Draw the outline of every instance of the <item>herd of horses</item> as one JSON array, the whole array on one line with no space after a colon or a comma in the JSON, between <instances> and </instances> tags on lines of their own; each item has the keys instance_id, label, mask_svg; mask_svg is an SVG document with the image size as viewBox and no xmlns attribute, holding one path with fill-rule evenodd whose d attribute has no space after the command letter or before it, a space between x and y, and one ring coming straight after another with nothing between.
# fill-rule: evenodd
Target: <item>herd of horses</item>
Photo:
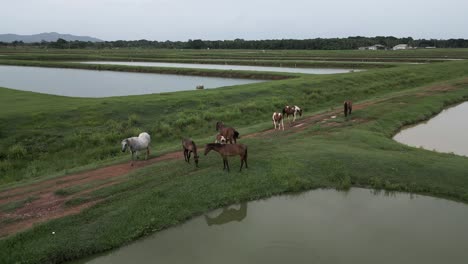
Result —
<instances>
[{"instance_id":1,"label":"herd of horses","mask_svg":"<svg viewBox=\"0 0 468 264\"><path fill-rule=\"evenodd\" d=\"M225 126L223 122L218 121L216 124L216 130L218 133L216 136L215 143L209 143L205 145L204 155L206 156L211 150L218 152L223 160L223 170L230 171L228 160L228 156L240 156L241 163L240 170L241 172L245 163L245 168L248 168L247 159L247 146L243 144L236 144L241 134L232 127ZM146 151L146 159L148 158L150 151L149 144L150 146L151 139L149 133L143 132L137 137L132 137L124 139L121 143L123 152L129 149L131 153L131 166L133 166L135 153L137 158L138 152L144 150ZM272 118L275 131L276 128L284 130L284 116L289 120L290 115L293 117L292 123L296 121L297 115L302 116L303 109L295 105L293 106L285 106L281 112L274 112ZM186 138L182 140L184 159L189 164L192 153L196 168L198 167L199 157L196 144L193 140ZM352 113L352 101L346 100L344 103L344 116L346 117Z\"/></svg>"}]
</instances>

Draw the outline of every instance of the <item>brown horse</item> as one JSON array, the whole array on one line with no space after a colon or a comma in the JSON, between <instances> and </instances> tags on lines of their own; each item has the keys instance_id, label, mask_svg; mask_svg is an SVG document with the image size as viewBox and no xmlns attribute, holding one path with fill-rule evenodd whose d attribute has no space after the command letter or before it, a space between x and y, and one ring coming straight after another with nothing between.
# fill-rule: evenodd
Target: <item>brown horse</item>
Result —
<instances>
[{"instance_id":1,"label":"brown horse","mask_svg":"<svg viewBox=\"0 0 468 264\"><path fill-rule=\"evenodd\" d=\"M227 157L230 156L240 155L241 162L240 171L241 171L244 163L245 161L245 167L248 168L247 161L247 146L242 144L224 144L214 143L210 143L205 146L205 153L203 154L207 155L211 150L213 150L219 153L223 159L223 170L227 169L229 173L229 166Z\"/></svg>"},{"instance_id":2,"label":"brown horse","mask_svg":"<svg viewBox=\"0 0 468 264\"><path fill-rule=\"evenodd\" d=\"M275 130L276 130L277 123L278 125L278 130L280 130L282 126L283 130L284 130L283 116L282 114L278 112L274 112L272 118Z\"/></svg>"},{"instance_id":3,"label":"brown horse","mask_svg":"<svg viewBox=\"0 0 468 264\"><path fill-rule=\"evenodd\" d=\"M348 100L347 99L344 103L344 114L346 118L349 115L347 114L351 115L352 111L352 101Z\"/></svg>"},{"instance_id":4,"label":"brown horse","mask_svg":"<svg viewBox=\"0 0 468 264\"><path fill-rule=\"evenodd\" d=\"M184 158L186 162L190 163L190 158L192 151L194 154L194 158L196 167L198 167L198 165L199 157L197 153L197 149L196 145L194 141L190 139L183 139L182 142L182 144L184 152Z\"/></svg>"},{"instance_id":5,"label":"brown horse","mask_svg":"<svg viewBox=\"0 0 468 264\"><path fill-rule=\"evenodd\" d=\"M239 137L239 133L233 128L224 126L223 122L218 121L216 124L216 129L219 133L221 135L225 137L226 143L228 142L232 144L234 140L234 144L236 144L236 141Z\"/></svg>"},{"instance_id":6,"label":"brown horse","mask_svg":"<svg viewBox=\"0 0 468 264\"><path fill-rule=\"evenodd\" d=\"M284 117L285 115L288 119L289 121L289 116L292 115L293 117L293 122L295 122L295 120L298 113L300 117L301 115L302 117L302 111L303 111L300 107L296 106L285 106L282 112Z\"/></svg>"}]
</instances>

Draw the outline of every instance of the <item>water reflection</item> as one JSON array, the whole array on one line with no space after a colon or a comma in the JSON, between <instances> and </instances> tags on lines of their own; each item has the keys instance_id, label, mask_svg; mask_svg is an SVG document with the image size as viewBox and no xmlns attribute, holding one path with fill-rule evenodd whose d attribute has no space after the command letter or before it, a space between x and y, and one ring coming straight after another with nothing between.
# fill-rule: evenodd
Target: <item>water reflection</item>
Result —
<instances>
[{"instance_id":1,"label":"water reflection","mask_svg":"<svg viewBox=\"0 0 468 264\"><path fill-rule=\"evenodd\" d=\"M194 90L197 85L203 84L205 89L216 88L226 86L263 82L259 80L193 76L144 73L101 71L74 69L48 68L15 66L0 66L0 87L5 87L13 89L57 95L79 97L98 97L119 96L136 95L190 90Z\"/></svg>"},{"instance_id":2,"label":"water reflection","mask_svg":"<svg viewBox=\"0 0 468 264\"><path fill-rule=\"evenodd\" d=\"M410 263L414 264L465 263L468 258L468 222L460 219L468 219L468 205L420 195L414 200L408 193L390 192L371 192L367 189L352 188L347 192L325 189L306 192L300 195L285 195L257 201L249 202L247 216L247 204L226 207L190 221L182 225L165 230L109 253L82 261L82 263L104 264L149 263L187 263L214 264L263 263L267 264L302 263L358 263L363 264L384 263Z\"/></svg>"},{"instance_id":3,"label":"water reflection","mask_svg":"<svg viewBox=\"0 0 468 264\"><path fill-rule=\"evenodd\" d=\"M414 147L421 147L425 149L448 153L454 153L460 155L468 156L468 137L466 131L468 131L468 123L466 117L468 110L468 102L466 102L442 111L441 113L427 121L412 127L406 128L396 135L395 134L394 140Z\"/></svg>"},{"instance_id":4,"label":"water reflection","mask_svg":"<svg viewBox=\"0 0 468 264\"><path fill-rule=\"evenodd\" d=\"M89 61L85 62L80 63L95 64L104 64L121 65L138 66L161 67L189 68L204 69L231 70L239 70L258 71L281 72L297 73L316 74L332 74L353 72L357 72L362 70L355 70L335 68L311 68L283 67L261 66L235 65L206 64L188 63L177 63L155 62L137 62L115 61Z\"/></svg>"},{"instance_id":5,"label":"water reflection","mask_svg":"<svg viewBox=\"0 0 468 264\"><path fill-rule=\"evenodd\" d=\"M247 202L241 203L239 208L237 210L236 207L240 205L233 205L224 207L219 215L215 217L212 217L207 214L204 215L205 219L206 222L208 226L215 225L222 225L231 222L235 221L240 222L247 216L247 203L245 203Z\"/></svg>"}]
</instances>

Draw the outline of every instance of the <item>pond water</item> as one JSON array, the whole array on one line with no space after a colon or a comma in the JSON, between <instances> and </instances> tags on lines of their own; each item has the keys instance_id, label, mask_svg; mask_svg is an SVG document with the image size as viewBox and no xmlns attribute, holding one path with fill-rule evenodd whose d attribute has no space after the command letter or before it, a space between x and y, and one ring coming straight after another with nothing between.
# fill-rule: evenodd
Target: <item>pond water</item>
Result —
<instances>
[{"instance_id":1,"label":"pond water","mask_svg":"<svg viewBox=\"0 0 468 264\"><path fill-rule=\"evenodd\" d=\"M188 68L205 69L232 70L260 71L281 72L297 73L318 74L327 74L346 73L352 71L349 69L327 68L302 68L280 67L251 66L237 65L229 65L207 64L176 63L152 62L134 62L112 61L89 61L85 62L80 63L95 64L107 64L120 65L139 66L162 67ZM353 71L359 71L358 69Z\"/></svg>"},{"instance_id":2,"label":"pond water","mask_svg":"<svg viewBox=\"0 0 468 264\"><path fill-rule=\"evenodd\" d=\"M394 136L394 140L404 144L416 147L421 147L425 149L448 153L452 152L459 155L468 156L468 119L466 118L468 114L468 102L465 102L454 107L448 108L426 122L404 129L396 135Z\"/></svg>"},{"instance_id":3,"label":"pond water","mask_svg":"<svg viewBox=\"0 0 468 264\"><path fill-rule=\"evenodd\" d=\"M107 254L84 260L78 263L100 264L139 263L267 263L414 263L467 263L468 254L468 205L436 198L402 193L387 193L357 188L353 188L346 192L331 190L315 190L296 195L285 195L263 200L225 207L196 218L176 227L165 230Z\"/></svg>"},{"instance_id":4,"label":"pond water","mask_svg":"<svg viewBox=\"0 0 468 264\"><path fill-rule=\"evenodd\" d=\"M175 75L163 74L118 72L112 71L99 71L75 69L50 68L34 67L12 66L4 66L0 65L0 87L5 87L20 90L36 92L57 95L79 97L101 97L135 95L190 90L195 90L197 85L204 85L205 89L217 88L225 86L239 85L243 84L263 82L263 80L242 79Z\"/></svg>"}]
</instances>

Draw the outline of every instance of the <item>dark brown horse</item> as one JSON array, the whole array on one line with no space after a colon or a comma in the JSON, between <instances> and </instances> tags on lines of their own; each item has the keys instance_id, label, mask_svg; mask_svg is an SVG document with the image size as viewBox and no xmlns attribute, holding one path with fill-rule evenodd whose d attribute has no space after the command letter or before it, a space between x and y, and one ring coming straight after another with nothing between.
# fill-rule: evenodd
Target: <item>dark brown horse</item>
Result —
<instances>
[{"instance_id":1,"label":"dark brown horse","mask_svg":"<svg viewBox=\"0 0 468 264\"><path fill-rule=\"evenodd\" d=\"M352 101L348 100L347 99L344 103L344 114L346 118L349 115L347 114L351 115L352 111Z\"/></svg>"},{"instance_id":2,"label":"dark brown horse","mask_svg":"<svg viewBox=\"0 0 468 264\"><path fill-rule=\"evenodd\" d=\"M241 160L241 162L240 171L241 171L244 163L245 163L245 167L248 168L247 161L247 146L242 144L224 144L214 143L210 143L205 146L205 153L203 154L207 155L211 150L213 150L219 153L223 159L223 170L227 169L229 173L229 166L227 157L230 156L234 156L239 155Z\"/></svg>"},{"instance_id":3,"label":"dark brown horse","mask_svg":"<svg viewBox=\"0 0 468 264\"><path fill-rule=\"evenodd\" d=\"M234 140L234 144L236 144L236 140L239 138L239 134L234 128L230 127L224 126L223 122L218 121L216 124L216 129L219 133L221 135L225 137L226 143L228 142L232 144Z\"/></svg>"},{"instance_id":4,"label":"dark brown horse","mask_svg":"<svg viewBox=\"0 0 468 264\"><path fill-rule=\"evenodd\" d=\"M302 111L303 111L300 107L296 106L285 106L283 109L283 116L286 116L288 119L289 121L289 116L292 115L293 117L293 123L295 120L298 113L300 117L301 115L302 117Z\"/></svg>"},{"instance_id":5,"label":"dark brown horse","mask_svg":"<svg viewBox=\"0 0 468 264\"><path fill-rule=\"evenodd\" d=\"M190 158L192 151L194 154L194 158L196 167L198 167L198 165L199 157L197 153L197 149L196 145L194 141L190 139L183 139L182 142L182 144L184 152L184 158L186 162L190 163Z\"/></svg>"}]
</instances>

